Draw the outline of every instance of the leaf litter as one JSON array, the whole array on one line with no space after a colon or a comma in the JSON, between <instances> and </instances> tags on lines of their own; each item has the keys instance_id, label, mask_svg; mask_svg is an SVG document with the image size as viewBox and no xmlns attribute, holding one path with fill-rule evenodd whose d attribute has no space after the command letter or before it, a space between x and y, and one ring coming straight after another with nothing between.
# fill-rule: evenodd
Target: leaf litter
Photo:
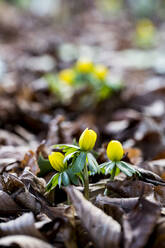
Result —
<instances>
[{"instance_id":1,"label":"leaf litter","mask_svg":"<svg viewBox=\"0 0 165 248\"><path fill-rule=\"evenodd\" d=\"M83 247L109 247L140 248L144 247L161 248L165 247L165 239L164 235L165 227L164 209L165 205L165 143L164 136L165 124L164 111L165 107L164 68L161 62L163 58L159 47L155 47L151 52L144 52L131 48L135 46L131 42L132 23L125 15L117 19L105 19L94 6L76 16L75 21L67 30L59 29L52 19L35 15L29 11L22 11L7 3L3 3L0 8L0 23L1 33L0 60L8 70L0 72L1 79L0 90L0 203L0 247L62 247L72 248ZM97 131L99 137L96 149L98 153L97 162L102 163L106 162L106 147L108 140L116 138L123 142L126 155L123 161L132 163L141 174L140 179L137 175L127 179L121 172L112 183L107 176L100 175L90 177L90 201L86 200L81 193L82 187L67 187L63 190L56 187L54 192L46 193L45 186L53 174L52 170L46 171L43 167L39 167L38 158L46 159L54 144L72 143L74 139L78 139L82 131L89 126ZM88 108L81 106L80 98L90 91L86 88L75 92L69 103L65 104L50 92L45 79L45 75L66 67L73 63L77 55L73 59L69 57L67 62L60 54L64 46L68 41L73 42L74 50L79 55L84 51L91 51L97 61L103 62L111 69L112 77L118 75L125 83L125 87L120 94ZM111 193L108 197L103 195L106 184ZM98 25L101 35L98 35L97 26ZM125 38L125 28L129 35ZM68 194L70 205L66 203ZM87 45L84 49L84 39Z\"/></svg>"}]
</instances>

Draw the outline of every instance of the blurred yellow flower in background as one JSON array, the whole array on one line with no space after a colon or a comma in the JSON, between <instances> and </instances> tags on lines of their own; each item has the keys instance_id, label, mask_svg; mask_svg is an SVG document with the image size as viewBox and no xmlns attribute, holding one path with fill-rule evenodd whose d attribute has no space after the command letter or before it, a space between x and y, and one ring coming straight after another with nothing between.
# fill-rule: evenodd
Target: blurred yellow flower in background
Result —
<instances>
[{"instance_id":1,"label":"blurred yellow flower in background","mask_svg":"<svg viewBox=\"0 0 165 248\"><path fill-rule=\"evenodd\" d=\"M108 74L108 68L101 64L99 64L95 66L94 69L94 73L97 77L98 79L102 80L106 79L106 78Z\"/></svg>"},{"instance_id":2,"label":"blurred yellow flower in background","mask_svg":"<svg viewBox=\"0 0 165 248\"><path fill-rule=\"evenodd\" d=\"M65 70L61 70L58 75L60 80L70 85L70 83L71 85L73 81L75 76L75 73L73 69L63 69Z\"/></svg>"},{"instance_id":3,"label":"blurred yellow flower in background","mask_svg":"<svg viewBox=\"0 0 165 248\"><path fill-rule=\"evenodd\" d=\"M93 63L90 59L86 58L81 58L77 61L76 66L76 68L78 72L85 73L89 73L93 71Z\"/></svg>"},{"instance_id":4,"label":"blurred yellow flower in background","mask_svg":"<svg viewBox=\"0 0 165 248\"><path fill-rule=\"evenodd\" d=\"M155 36L155 27L152 21L148 19L140 19L142 20L138 20L136 26L136 38L138 43L139 43L146 44L144 43L148 44L152 43Z\"/></svg>"}]
</instances>

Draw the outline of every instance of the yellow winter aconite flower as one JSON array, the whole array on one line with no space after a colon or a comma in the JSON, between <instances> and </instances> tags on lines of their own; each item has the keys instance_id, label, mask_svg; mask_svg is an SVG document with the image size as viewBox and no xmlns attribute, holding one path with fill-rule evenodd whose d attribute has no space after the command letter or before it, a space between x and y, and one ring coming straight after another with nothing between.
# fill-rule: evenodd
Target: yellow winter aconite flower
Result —
<instances>
[{"instance_id":1,"label":"yellow winter aconite flower","mask_svg":"<svg viewBox=\"0 0 165 248\"><path fill-rule=\"evenodd\" d=\"M152 40L155 33L155 28L151 20L147 19L142 19L138 21L136 27L136 34L138 39L148 41Z\"/></svg>"},{"instance_id":2,"label":"yellow winter aconite flower","mask_svg":"<svg viewBox=\"0 0 165 248\"><path fill-rule=\"evenodd\" d=\"M115 140L113 140L109 142L107 149L107 154L108 158L112 161L120 161L122 158L124 153L122 145L119 141Z\"/></svg>"},{"instance_id":3,"label":"yellow winter aconite flower","mask_svg":"<svg viewBox=\"0 0 165 248\"><path fill-rule=\"evenodd\" d=\"M95 147L95 141L96 143L97 136L96 132L91 129L86 128L81 135L79 141L79 145L81 149L87 151L93 149L94 145Z\"/></svg>"},{"instance_id":4,"label":"yellow winter aconite flower","mask_svg":"<svg viewBox=\"0 0 165 248\"><path fill-rule=\"evenodd\" d=\"M52 152L48 157L49 160L51 165L55 170L60 172L64 170L65 168L65 164L63 163L64 159L64 155L62 153L58 152Z\"/></svg>"},{"instance_id":5,"label":"yellow winter aconite flower","mask_svg":"<svg viewBox=\"0 0 165 248\"><path fill-rule=\"evenodd\" d=\"M98 79L99 78L100 80L104 80L107 76L108 72L108 68L103 65L96 65L94 69L94 72Z\"/></svg>"},{"instance_id":6,"label":"yellow winter aconite flower","mask_svg":"<svg viewBox=\"0 0 165 248\"><path fill-rule=\"evenodd\" d=\"M81 72L82 73L88 73L92 72L93 68L93 64L91 60L87 58L82 58L78 60L76 64L76 67L77 71Z\"/></svg>"},{"instance_id":7,"label":"yellow winter aconite flower","mask_svg":"<svg viewBox=\"0 0 165 248\"><path fill-rule=\"evenodd\" d=\"M75 72L71 69L65 69L59 72L59 79L64 82L68 84L72 84L73 81L75 76Z\"/></svg>"}]
</instances>

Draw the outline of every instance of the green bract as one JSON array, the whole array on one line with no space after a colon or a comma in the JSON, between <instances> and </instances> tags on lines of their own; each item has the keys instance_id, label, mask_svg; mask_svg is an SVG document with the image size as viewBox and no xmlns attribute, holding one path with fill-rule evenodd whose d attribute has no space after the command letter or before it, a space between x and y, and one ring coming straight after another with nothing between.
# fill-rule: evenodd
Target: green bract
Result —
<instances>
[{"instance_id":1,"label":"green bract","mask_svg":"<svg viewBox=\"0 0 165 248\"><path fill-rule=\"evenodd\" d=\"M119 141L115 140L113 140L109 142L107 149L107 155L108 157L111 161L106 162L100 165L100 169L103 174L108 175L106 174L111 174L111 180L113 180L116 175L121 171L128 176L130 176L130 178L133 174L137 174L140 175L140 173L135 169L130 164L120 160L123 158L124 151L122 145Z\"/></svg>"}]
</instances>

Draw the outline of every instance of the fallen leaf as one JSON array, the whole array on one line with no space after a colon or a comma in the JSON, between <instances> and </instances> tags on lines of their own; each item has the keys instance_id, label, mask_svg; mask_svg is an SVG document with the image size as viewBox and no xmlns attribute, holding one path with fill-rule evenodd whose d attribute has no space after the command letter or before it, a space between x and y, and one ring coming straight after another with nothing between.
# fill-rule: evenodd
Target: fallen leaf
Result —
<instances>
[{"instance_id":1,"label":"fallen leaf","mask_svg":"<svg viewBox=\"0 0 165 248\"><path fill-rule=\"evenodd\" d=\"M17 205L11 197L10 195L9 195L5 192L1 190L0 191L0 215L4 216L5 215L13 215L17 214L21 212L21 208Z\"/></svg>"},{"instance_id":2,"label":"fallen leaf","mask_svg":"<svg viewBox=\"0 0 165 248\"><path fill-rule=\"evenodd\" d=\"M122 198L111 198L106 196L98 195L96 198L96 204L103 207L105 205L109 206L114 205L114 206L122 208L126 213L130 212L137 204L139 199L138 197Z\"/></svg>"},{"instance_id":3,"label":"fallen leaf","mask_svg":"<svg viewBox=\"0 0 165 248\"><path fill-rule=\"evenodd\" d=\"M1 239L0 240L0 246L3 247L13 247L15 246L19 248L49 248L53 248L53 246L39 239L27 236L21 235L12 235L14 236L5 237Z\"/></svg>"},{"instance_id":4,"label":"fallen leaf","mask_svg":"<svg viewBox=\"0 0 165 248\"><path fill-rule=\"evenodd\" d=\"M97 248L103 248L101 247L107 248L111 247L115 248L119 247L121 235L121 227L118 222L116 222L112 217L108 216L101 210L85 199L82 194L76 188L72 186L69 186L65 189L73 204L80 219L82 224L88 232L91 239Z\"/></svg>"},{"instance_id":5,"label":"fallen leaf","mask_svg":"<svg viewBox=\"0 0 165 248\"><path fill-rule=\"evenodd\" d=\"M137 206L129 213L124 216L123 222L124 234L127 241L126 242L124 247L127 248L127 247L132 248L141 248L145 246L152 232L153 231L159 216L160 216L160 208L158 205L143 198L142 198ZM129 226L129 231L128 229ZM129 239L128 237L129 234Z\"/></svg>"},{"instance_id":6,"label":"fallen leaf","mask_svg":"<svg viewBox=\"0 0 165 248\"><path fill-rule=\"evenodd\" d=\"M40 239L44 239L41 234L36 228L35 225L35 221L34 217L32 213L26 213L21 216L17 218L14 220L9 221L5 223L0 223L0 235L1 237L11 235L25 235L35 237Z\"/></svg>"},{"instance_id":7,"label":"fallen leaf","mask_svg":"<svg viewBox=\"0 0 165 248\"><path fill-rule=\"evenodd\" d=\"M119 180L110 181L107 183L107 187L110 192L112 191L114 193L118 196L126 198L131 197L140 197L141 195L146 196L151 195L154 190L154 186L151 184L143 182L138 180L135 180L131 178L123 181Z\"/></svg>"}]
</instances>

